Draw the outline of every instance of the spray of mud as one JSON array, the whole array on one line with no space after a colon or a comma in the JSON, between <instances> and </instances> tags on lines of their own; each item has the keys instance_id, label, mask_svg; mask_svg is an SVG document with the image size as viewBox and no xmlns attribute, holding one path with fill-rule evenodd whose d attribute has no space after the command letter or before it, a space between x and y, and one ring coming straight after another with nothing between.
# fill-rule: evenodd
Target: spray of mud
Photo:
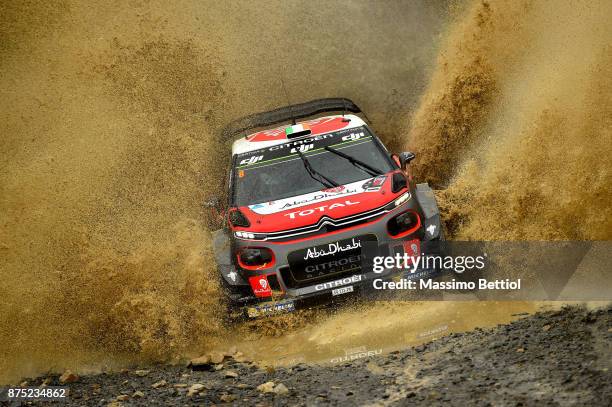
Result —
<instances>
[{"instance_id":1,"label":"spray of mud","mask_svg":"<svg viewBox=\"0 0 612 407\"><path fill-rule=\"evenodd\" d=\"M283 75L293 103L319 97L346 96L358 100L374 120L400 115L415 104L434 51L430 44L443 23L442 2L404 5L388 1L373 10L368 2L331 5L327 2L300 3L279 1L252 2L148 1L117 2L43 1L31 0L4 4L0 16L1 111L0 232L0 384L26 376L68 368L81 372L156 361L172 361L205 351L228 335L220 321L215 266L211 259L209 218L201 203L211 196L224 196L224 183L230 145L216 137L219 127L238 116L286 104L278 76ZM388 141L400 143L395 120L379 121ZM274 331L303 323L284 320Z\"/></svg>"},{"instance_id":2,"label":"spray of mud","mask_svg":"<svg viewBox=\"0 0 612 407\"><path fill-rule=\"evenodd\" d=\"M612 32L608 19L612 12L612 5L606 1L541 2L524 1L475 1L449 30L428 89L411 121L407 143L420 156L415 169L419 176L444 189L439 196L449 232L458 240L608 240L612 238L612 162L609 158L612 154Z\"/></svg>"},{"instance_id":3,"label":"spray of mud","mask_svg":"<svg viewBox=\"0 0 612 407\"><path fill-rule=\"evenodd\" d=\"M25 39L5 43L3 66L12 75L3 82L11 96L3 98L2 245L2 276L0 322L0 381L5 382L23 375L67 368L82 370L84 366L112 365L129 361L172 360L192 348L209 344L219 330L217 293L206 222L200 202L220 188L219 178L208 179L206 174L214 173L224 155L208 136L215 131L214 105L223 110L223 92L213 46L203 50L190 40L155 38L124 44L119 37L100 38L69 18L84 14L77 4L65 4L50 32L37 32L34 17L47 12L43 3L30 3L11 11L6 18L15 25L2 34L12 39L23 31Z\"/></svg>"}]
</instances>

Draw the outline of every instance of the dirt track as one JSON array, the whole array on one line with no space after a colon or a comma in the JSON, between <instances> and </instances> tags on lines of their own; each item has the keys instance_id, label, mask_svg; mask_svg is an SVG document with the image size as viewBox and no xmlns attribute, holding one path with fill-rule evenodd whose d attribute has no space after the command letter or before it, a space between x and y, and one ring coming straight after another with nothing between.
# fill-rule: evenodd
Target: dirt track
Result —
<instances>
[{"instance_id":1,"label":"dirt track","mask_svg":"<svg viewBox=\"0 0 612 407\"><path fill-rule=\"evenodd\" d=\"M152 368L145 376L139 376L135 370L84 377L70 385L72 397L68 405L104 405L116 402L125 405L206 405L229 402L251 405L372 405L402 404L501 405L606 405L612 397L612 375L610 371L612 356L612 307L591 311L576 307L566 307L559 311L550 311L524 317L510 324L463 334L452 334L435 341L405 350L334 365L297 365L291 368L264 369L226 357L220 369L210 365L210 371L194 371L184 366ZM265 393L257 387L268 382L273 382L275 391ZM189 389L195 384L201 384L201 390L188 397ZM152 385L163 380L167 383L155 389ZM30 385L41 383L39 378Z\"/></svg>"}]
</instances>

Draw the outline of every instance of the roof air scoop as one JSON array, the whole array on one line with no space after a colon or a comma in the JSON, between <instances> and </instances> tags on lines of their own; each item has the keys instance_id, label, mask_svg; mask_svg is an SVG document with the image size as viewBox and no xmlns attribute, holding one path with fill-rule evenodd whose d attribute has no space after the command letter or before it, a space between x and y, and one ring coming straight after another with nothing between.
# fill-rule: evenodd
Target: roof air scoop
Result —
<instances>
[{"instance_id":1,"label":"roof air scoop","mask_svg":"<svg viewBox=\"0 0 612 407\"><path fill-rule=\"evenodd\" d=\"M296 124L291 126L290 126L285 129L285 132L287 139L292 139L307 136L311 134L311 130L308 125L304 124Z\"/></svg>"}]
</instances>

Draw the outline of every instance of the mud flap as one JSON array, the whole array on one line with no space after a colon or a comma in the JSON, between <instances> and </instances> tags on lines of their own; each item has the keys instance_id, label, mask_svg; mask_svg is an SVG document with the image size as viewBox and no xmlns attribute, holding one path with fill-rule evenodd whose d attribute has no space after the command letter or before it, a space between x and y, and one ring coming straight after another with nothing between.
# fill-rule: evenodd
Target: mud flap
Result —
<instances>
[{"instance_id":1,"label":"mud flap","mask_svg":"<svg viewBox=\"0 0 612 407\"><path fill-rule=\"evenodd\" d=\"M245 296L244 288L248 288L248 284L236 270L232 262L231 255L231 244L228 234L223 230L212 231L212 243L215 260L219 274L219 282L224 295L228 298L230 305L237 305L239 299Z\"/></svg>"},{"instance_id":2,"label":"mud flap","mask_svg":"<svg viewBox=\"0 0 612 407\"><path fill-rule=\"evenodd\" d=\"M440 215L435 196L433 191L427 183L416 184L415 195L424 215L423 224L425 232L425 240L444 240L444 235L441 222Z\"/></svg>"}]
</instances>

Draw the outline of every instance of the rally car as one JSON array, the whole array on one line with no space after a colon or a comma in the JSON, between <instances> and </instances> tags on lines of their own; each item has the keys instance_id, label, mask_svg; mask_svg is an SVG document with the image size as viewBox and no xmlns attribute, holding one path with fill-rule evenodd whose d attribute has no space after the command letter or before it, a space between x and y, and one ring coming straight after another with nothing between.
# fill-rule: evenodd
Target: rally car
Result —
<instances>
[{"instance_id":1,"label":"rally car","mask_svg":"<svg viewBox=\"0 0 612 407\"><path fill-rule=\"evenodd\" d=\"M373 257L408 253L415 256L422 250L423 242L442 239L442 233L438 208L432 191L427 184L414 184L407 168L416 155L409 152L390 154L362 117L360 108L348 98L333 98L316 100L249 116L230 124L224 131L224 137L238 138L233 142L229 186L229 201L225 212L226 227L214 233L214 249L222 286L229 304L252 317L287 311L329 301L368 288L374 278L388 277L394 271L372 272Z\"/></svg>"}]
</instances>

